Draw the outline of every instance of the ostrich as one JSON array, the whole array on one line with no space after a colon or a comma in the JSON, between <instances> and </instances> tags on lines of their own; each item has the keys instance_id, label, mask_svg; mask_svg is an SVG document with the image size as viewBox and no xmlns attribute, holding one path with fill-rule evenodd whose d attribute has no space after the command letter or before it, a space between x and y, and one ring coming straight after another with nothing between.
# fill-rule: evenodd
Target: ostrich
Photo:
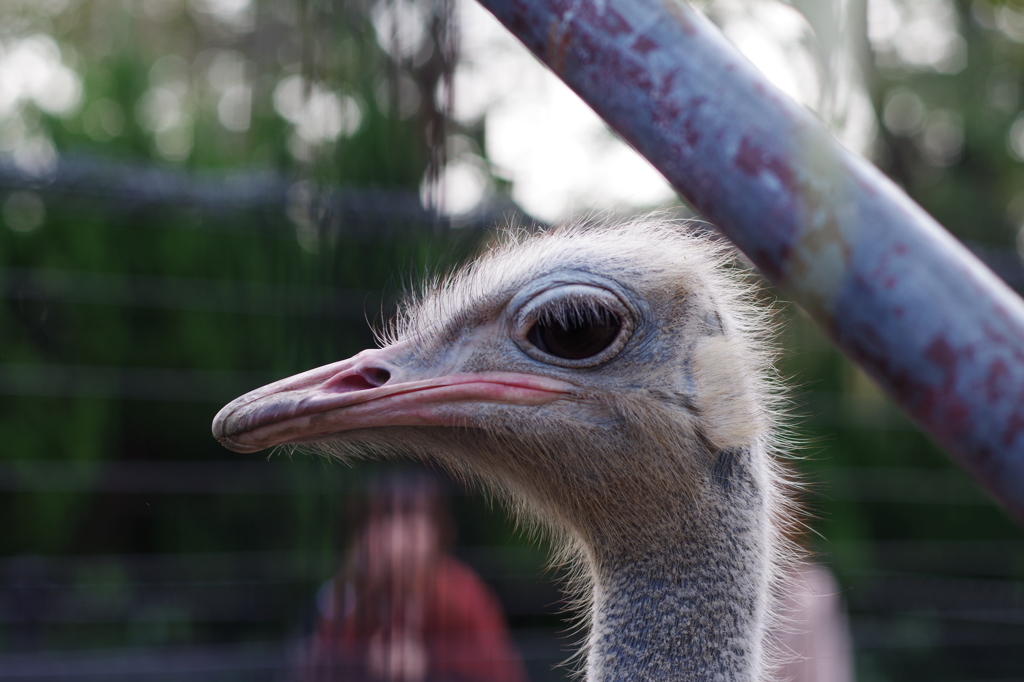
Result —
<instances>
[{"instance_id":1,"label":"ostrich","mask_svg":"<svg viewBox=\"0 0 1024 682\"><path fill-rule=\"evenodd\" d=\"M673 222L650 218L619 225L568 225L532 236L513 233L461 271L436 283L404 310L382 340L382 347L257 389L225 406L213 421L214 436L232 451L251 452L282 444L312 442L331 455L406 454L426 458L497 491L524 515L546 527L577 570L579 595L590 627L583 652L588 680L756 681L770 676L772 665L766 634L773 612L773 597L790 553L782 528L789 515L783 476L774 456L782 448L766 316L725 249Z\"/></svg>"}]
</instances>

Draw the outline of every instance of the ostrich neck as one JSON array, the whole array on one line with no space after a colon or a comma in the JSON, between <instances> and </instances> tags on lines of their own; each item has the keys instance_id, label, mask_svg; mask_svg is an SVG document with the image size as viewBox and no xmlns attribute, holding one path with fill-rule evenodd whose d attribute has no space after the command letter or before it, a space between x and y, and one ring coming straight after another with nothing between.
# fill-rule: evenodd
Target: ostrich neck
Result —
<instances>
[{"instance_id":1,"label":"ostrich neck","mask_svg":"<svg viewBox=\"0 0 1024 682\"><path fill-rule=\"evenodd\" d=\"M771 575L772 539L765 497L767 468L747 451L725 455L738 458L728 464L728 478L710 475L706 484L713 488L700 502L663 499L653 506L650 528L624 540L610 541L593 554L594 596L588 667L589 682L622 682L642 680L684 680L688 682L757 682L763 675L762 640L767 620Z\"/></svg>"}]
</instances>

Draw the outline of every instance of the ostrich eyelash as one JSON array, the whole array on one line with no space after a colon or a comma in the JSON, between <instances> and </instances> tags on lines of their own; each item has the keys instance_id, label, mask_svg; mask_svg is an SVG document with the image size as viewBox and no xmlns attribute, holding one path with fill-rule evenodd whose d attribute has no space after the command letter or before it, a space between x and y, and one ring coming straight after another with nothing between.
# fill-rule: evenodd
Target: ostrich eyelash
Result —
<instances>
[{"instance_id":1,"label":"ostrich eyelash","mask_svg":"<svg viewBox=\"0 0 1024 682\"><path fill-rule=\"evenodd\" d=\"M606 305L590 299L573 297L562 299L542 308L533 315L531 322L544 325L556 325L564 328L589 326L594 327L609 327L622 324L621 317Z\"/></svg>"}]
</instances>

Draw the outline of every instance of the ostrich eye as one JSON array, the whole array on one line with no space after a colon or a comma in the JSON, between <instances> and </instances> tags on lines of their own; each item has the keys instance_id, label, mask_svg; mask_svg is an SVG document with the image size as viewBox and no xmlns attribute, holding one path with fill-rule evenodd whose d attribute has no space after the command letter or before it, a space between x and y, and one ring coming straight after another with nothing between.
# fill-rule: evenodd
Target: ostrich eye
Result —
<instances>
[{"instance_id":1,"label":"ostrich eye","mask_svg":"<svg viewBox=\"0 0 1024 682\"><path fill-rule=\"evenodd\" d=\"M618 355L626 346L638 324L641 316L625 297L617 293L614 284L605 287L603 282L559 282L541 289L526 289L519 300L514 299L510 304L509 335L522 352L536 361L550 365L572 369L584 369L602 365ZM570 272L565 277L590 278L586 273Z\"/></svg>"},{"instance_id":2,"label":"ostrich eye","mask_svg":"<svg viewBox=\"0 0 1024 682\"><path fill-rule=\"evenodd\" d=\"M553 356L568 360L581 360L592 357L609 347L619 334L623 323L614 312L604 307L569 307L546 312L539 317L527 333L526 339L538 349Z\"/></svg>"}]
</instances>

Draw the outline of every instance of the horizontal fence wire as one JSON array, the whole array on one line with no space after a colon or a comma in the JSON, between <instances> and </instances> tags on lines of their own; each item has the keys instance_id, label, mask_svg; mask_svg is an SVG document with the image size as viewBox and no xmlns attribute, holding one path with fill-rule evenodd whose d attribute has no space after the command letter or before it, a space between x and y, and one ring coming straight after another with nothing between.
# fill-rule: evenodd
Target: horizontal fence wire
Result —
<instances>
[{"instance_id":1,"label":"horizontal fence wire","mask_svg":"<svg viewBox=\"0 0 1024 682\"><path fill-rule=\"evenodd\" d=\"M0 160L0 191L30 191L66 204L86 202L110 212L125 214L158 209L192 211L194 215L220 217L230 214L264 214L269 220L246 221L206 220L201 223L203 229L294 229L294 221L316 220L319 227L373 239L411 231L456 229L465 230L484 230L505 222L527 225L541 224L509 200L498 196L467 215L454 217L440 215L424 208L418 193L409 190L372 187L320 187L307 181L268 172L194 172L140 163L128 163L82 157L61 157L52 172L42 177L26 172L11 162ZM185 221L183 228L195 230L195 224Z\"/></svg>"}]
</instances>

